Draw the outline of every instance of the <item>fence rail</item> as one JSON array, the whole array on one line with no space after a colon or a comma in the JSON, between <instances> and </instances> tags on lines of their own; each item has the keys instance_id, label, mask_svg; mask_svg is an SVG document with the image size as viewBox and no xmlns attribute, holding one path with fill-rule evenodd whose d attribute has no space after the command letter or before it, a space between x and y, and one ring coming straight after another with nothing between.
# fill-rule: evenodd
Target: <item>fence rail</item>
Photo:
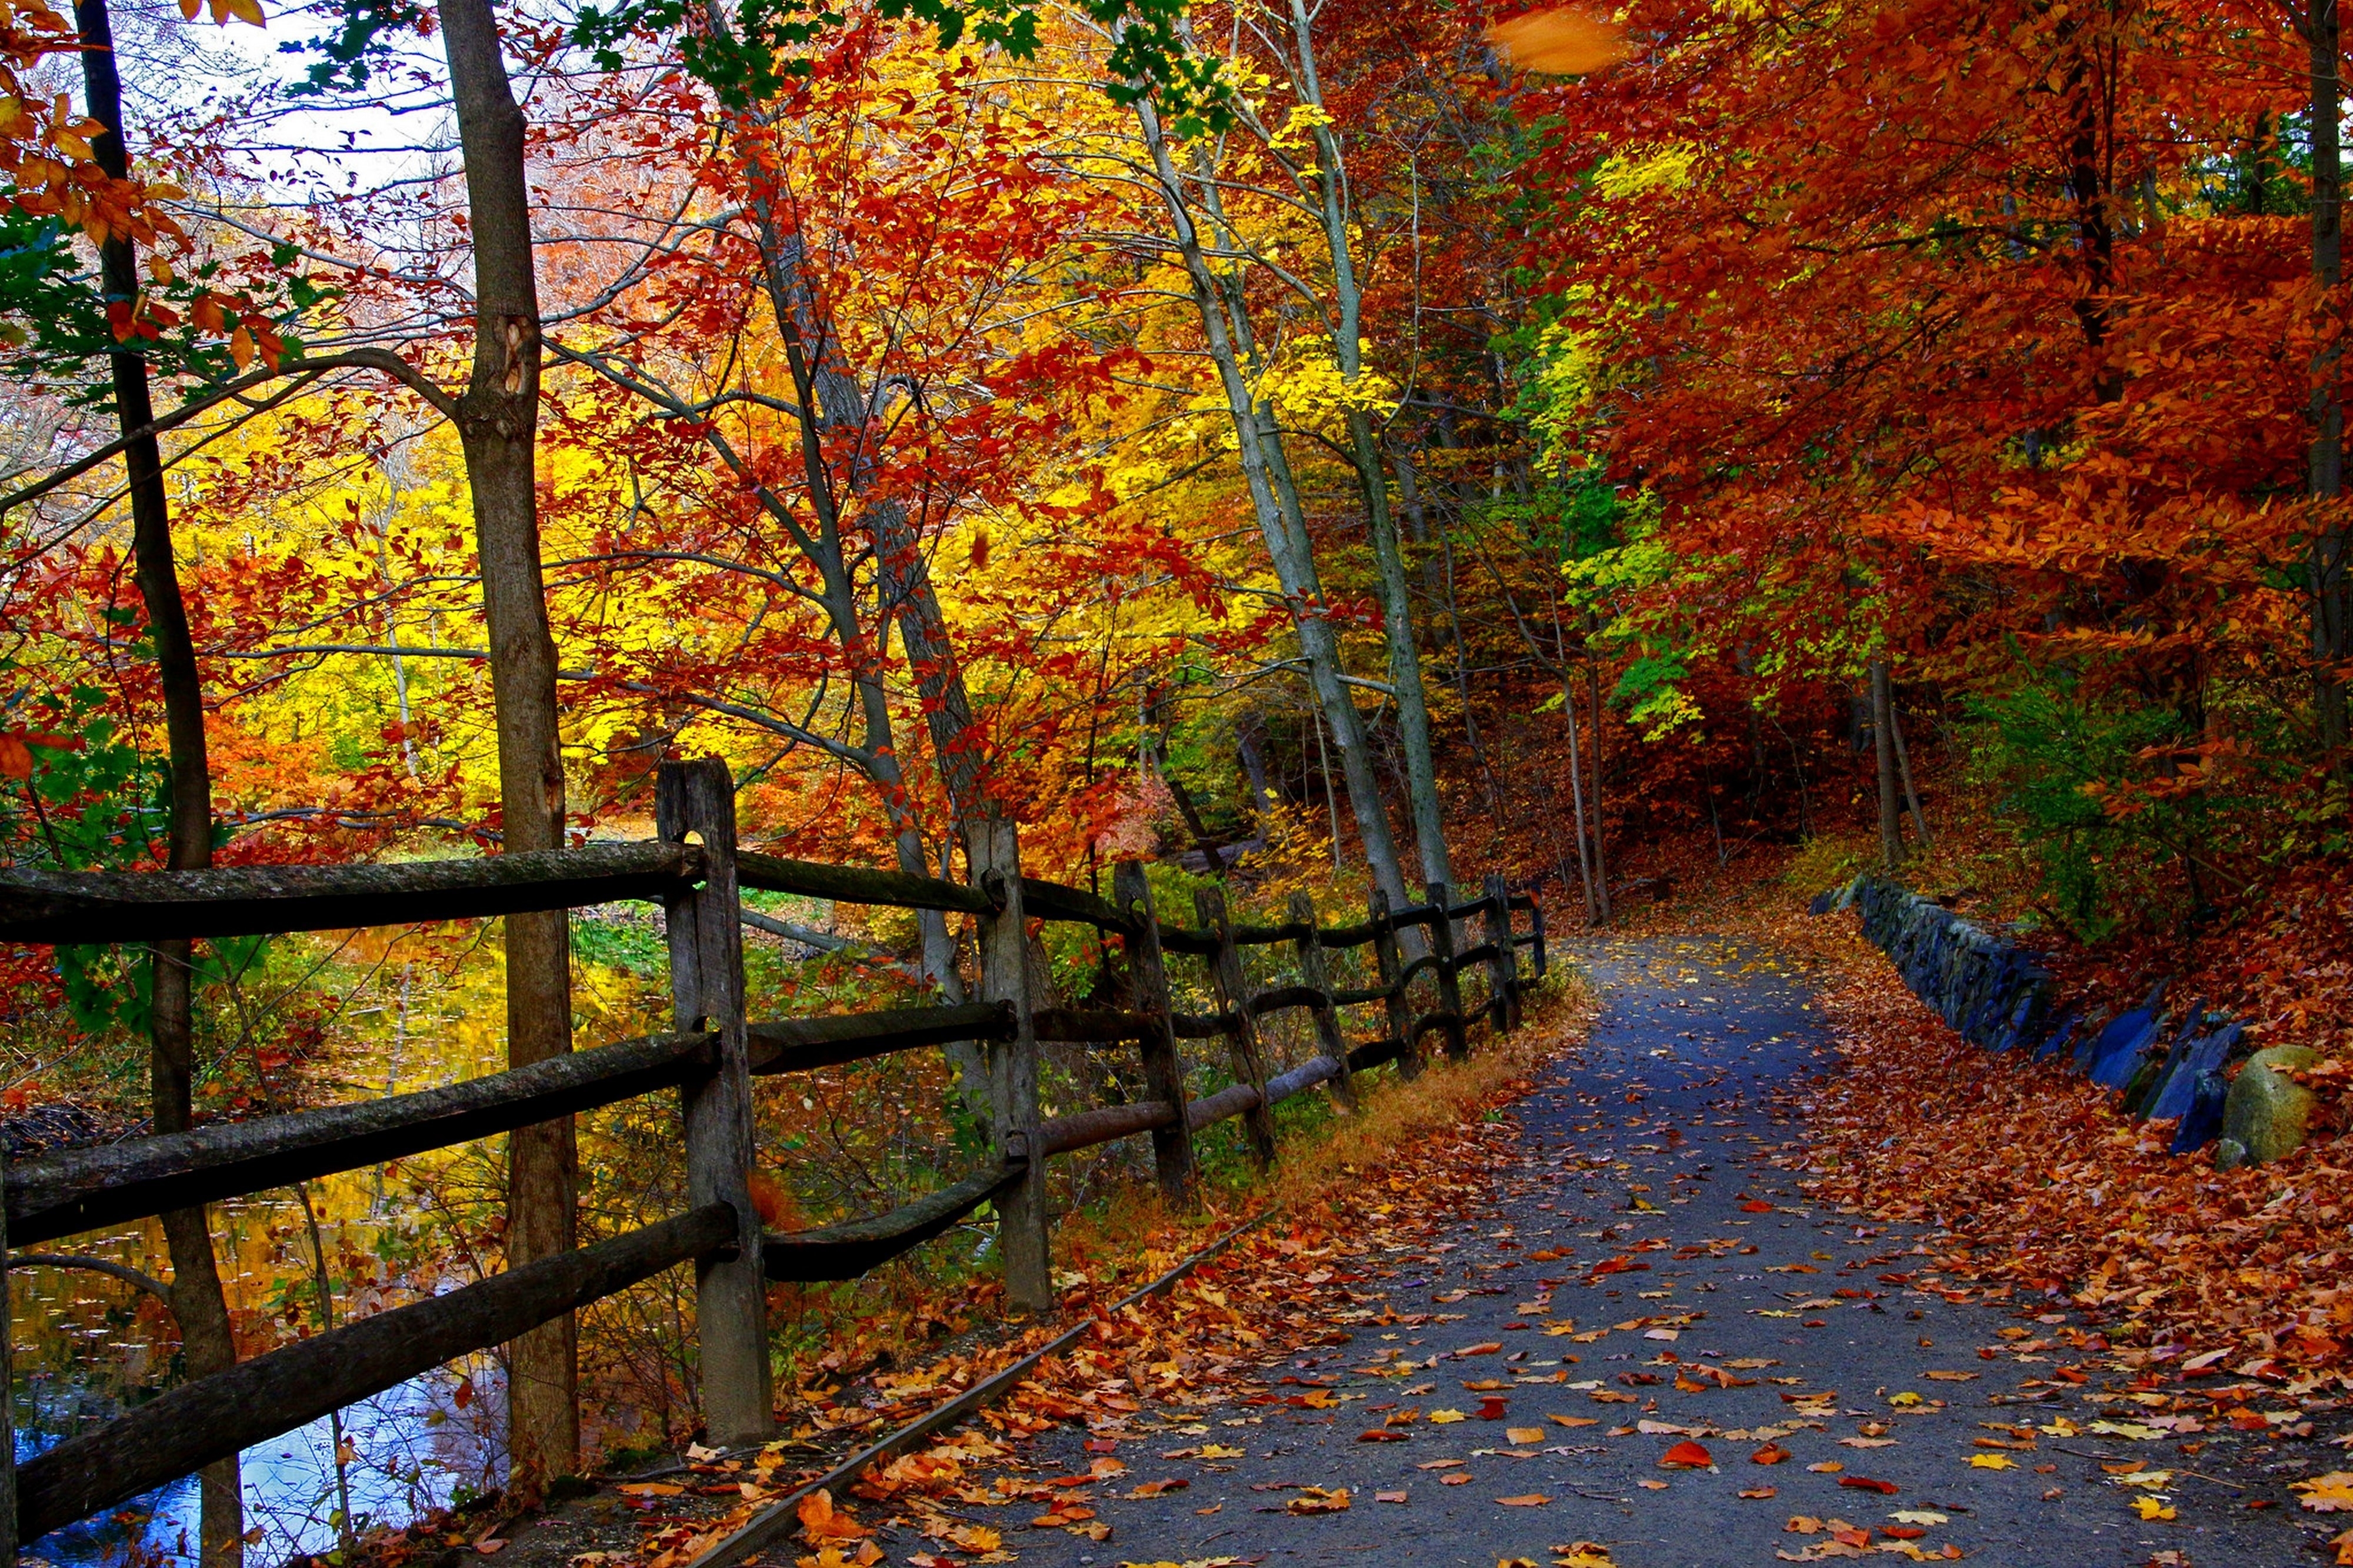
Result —
<instances>
[{"instance_id":1,"label":"fence rail","mask_svg":"<svg viewBox=\"0 0 2353 1568\"><path fill-rule=\"evenodd\" d=\"M1303 893L1279 925L1233 925L1217 889L1196 894L1197 927L1160 920L1140 864L1118 867L1112 898L1021 875L1010 825L994 823L970 884L737 850L731 783L722 763L665 763L658 789L659 839L465 860L337 867L270 867L124 875L0 869L0 941L26 943L136 943L470 919L638 899L666 905L679 1028L427 1090L130 1140L0 1165L5 1244L23 1246L396 1160L668 1089L681 1095L689 1209L674 1217L353 1322L187 1384L11 1468L13 1440L0 1443L0 1568L13 1563L16 1546L467 1354L486 1350L685 1261L696 1262L704 1414L714 1441L742 1443L771 1435L763 1281L852 1279L996 1204L1009 1300L1029 1310L1051 1304L1043 1162L1125 1137L1150 1135L1158 1184L1173 1203L1192 1201L1195 1133L1234 1117L1254 1160L1273 1158L1273 1106L1322 1085L1350 1109L1356 1075L1389 1062L1416 1074L1424 1037L1440 1032L1450 1056L1465 1054L1469 1024L1517 1026L1523 949L1540 977L1548 963L1542 906L1492 876L1475 900L1432 884L1423 903L1397 910L1377 891L1366 921L1326 928ZM785 1234L761 1233L745 1195L752 1157L751 1078L822 1068L955 1041L984 1047L995 1090L994 1162L953 1184L882 1214ZM741 887L831 900L969 914L978 921L982 1001L754 1023L742 1016ZM1130 1007L1033 1007L1023 946L1028 920L1078 921L1121 938ZM1045 1120L1037 1104L1040 1043L1137 1049L1146 1096ZM1258 1020L1285 1011L1307 1013L1318 1051L1301 1066L1267 1073ZM1178 1041L1224 1040L1232 1082L1190 1099ZM1219 1010L1193 1016L1172 1006L1166 953L1200 958ZM1243 981L1242 949L1290 944L1300 979L1252 992ZM1381 984L1335 987L1324 954L1370 945ZM1376 1037L1352 1047L1340 1027L1341 1009L1380 1007ZM1487 978L1478 1007L1466 1010L1459 978L1466 969ZM1483 941L1457 952L1455 926L1476 920ZM1405 960L1399 932L1417 932L1429 952ZM1409 992L1426 981L1439 1005L1417 1011Z\"/></svg>"}]
</instances>

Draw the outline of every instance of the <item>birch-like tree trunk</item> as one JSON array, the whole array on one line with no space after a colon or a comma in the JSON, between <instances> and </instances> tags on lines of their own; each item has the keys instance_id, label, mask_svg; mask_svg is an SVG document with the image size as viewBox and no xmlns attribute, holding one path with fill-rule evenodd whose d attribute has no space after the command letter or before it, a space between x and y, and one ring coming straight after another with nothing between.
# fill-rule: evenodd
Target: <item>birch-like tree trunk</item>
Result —
<instances>
[{"instance_id":1,"label":"birch-like tree trunk","mask_svg":"<svg viewBox=\"0 0 2353 1568\"><path fill-rule=\"evenodd\" d=\"M1211 360L1217 368L1254 514L1293 616L1316 698L1339 752L1342 774L1374 882L1400 908L1409 905L1396 845L1379 791L1362 715L1356 706L1293 484L1271 411L1261 405L1246 371L1248 320L1210 263L1187 181L1176 169L1162 126L1150 102L1138 102L1139 126L1170 221L1170 246L1184 267Z\"/></svg>"}]
</instances>

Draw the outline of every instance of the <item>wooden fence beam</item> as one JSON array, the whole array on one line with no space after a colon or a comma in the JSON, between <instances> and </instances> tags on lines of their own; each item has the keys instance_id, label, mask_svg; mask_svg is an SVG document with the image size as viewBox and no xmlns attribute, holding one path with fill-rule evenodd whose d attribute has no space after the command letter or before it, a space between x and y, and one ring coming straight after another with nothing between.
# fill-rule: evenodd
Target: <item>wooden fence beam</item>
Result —
<instances>
[{"instance_id":1,"label":"wooden fence beam","mask_svg":"<svg viewBox=\"0 0 2353 1568\"><path fill-rule=\"evenodd\" d=\"M702 874L694 853L658 842L623 842L477 858L377 865L242 867L142 873L62 873L23 868L0 869L0 942L108 944L395 925L492 917L631 899L659 899Z\"/></svg>"},{"instance_id":2,"label":"wooden fence beam","mask_svg":"<svg viewBox=\"0 0 2353 1568\"><path fill-rule=\"evenodd\" d=\"M1139 861L1122 861L1114 868L1113 900L1134 923L1135 933L1125 940L1134 1005L1149 1024L1140 1044L1147 1095L1174 1109L1175 1114L1152 1131L1156 1181L1165 1203L1183 1212L1198 1205L1194 1153L1189 1129L1182 1112L1187 1098L1184 1068L1171 1025L1171 1003L1160 937L1161 928L1145 869Z\"/></svg>"},{"instance_id":3,"label":"wooden fence beam","mask_svg":"<svg viewBox=\"0 0 2353 1568\"><path fill-rule=\"evenodd\" d=\"M1468 1045L1459 979L1455 963L1456 935L1449 914L1451 902L1450 889L1445 882L1428 883L1427 903L1442 916L1429 921L1428 928L1441 1005L1439 1011L1447 1016L1445 1051L1450 1059L1459 1061L1468 1058Z\"/></svg>"},{"instance_id":4,"label":"wooden fence beam","mask_svg":"<svg viewBox=\"0 0 2353 1568\"><path fill-rule=\"evenodd\" d=\"M1008 1303L1018 1311L1044 1312L1054 1306L1039 1100L1039 1051L1028 984L1027 936L1018 834L1014 823L993 812L971 825L968 849L975 879L991 907L979 916L981 981L984 999L1013 1006L1014 1033L988 1047L996 1143L1001 1161L1023 1163L1024 1179L1011 1185L996 1200L999 1217L998 1245L1005 1272Z\"/></svg>"},{"instance_id":5,"label":"wooden fence beam","mask_svg":"<svg viewBox=\"0 0 2353 1568\"><path fill-rule=\"evenodd\" d=\"M1311 896L1303 889L1295 889L1290 896L1288 909L1292 925L1302 932L1294 939L1294 956L1307 987L1315 996L1308 1005L1322 1055L1333 1062L1335 1070L1330 1079L1334 1100L1343 1111L1354 1114L1360 1106L1349 1066L1348 1051L1331 1002L1324 952L1318 938L1317 913Z\"/></svg>"},{"instance_id":6,"label":"wooden fence beam","mask_svg":"<svg viewBox=\"0 0 2353 1568\"><path fill-rule=\"evenodd\" d=\"M674 1026L682 1032L708 1032L716 1043L715 1060L681 1084L689 1203L697 1209L727 1205L737 1217L736 1246L696 1259L696 1320L702 1412L712 1443L730 1447L763 1441L774 1433L760 1221L747 1191L754 1145L736 858L734 787L725 762L713 758L661 763L657 779L657 830L670 843L700 842L705 876L700 887L673 895L666 905Z\"/></svg>"},{"instance_id":7,"label":"wooden fence beam","mask_svg":"<svg viewBox=\"0 0 2353 1568\"><path fill-rule=\"evenodd\" d=\"M958 1041L1010 1038L1014 1026L1010 1008L997 1003L971 1003L959 1005L892 1009L859 1014L816 1016L749 1025L747 1031L750 1069L755 1075L804 1071L871 1058L908 1049Z\"/></svg>"},{"instance_id":8,"label":"wooden fence beam","mask_svg":"<svg viewBox=\"0 0 2353 1568\"><path fill-rule=\"evenodd\" d=\"M739 886L853 904L985 913L989 907L986 894L978 889L895 870L836 866L748 851L739 851L737 864Z\"/></svg>"},{"instance_id":9,"label":"wooden fence beam","mask_svg":"<svg viewBox=\"0 0 2353 1568\"><path fill-rule=\"evenodd\" d=\"M1229 1021L1226 1030L1231 1074L1238 1083L1251 1086L1258 1099L1245 1111L1245 1141L1254 1163L1261 1171L1272 1165L1276 1152L1274 1126L1266 1091L1266 1075L1262 1051L1248 1001L1249 994L1222 889L1207 888L1195 890L1196 913L1218 944L1211 964L1211 977L1219 1009Z\"/></svg>"},{"instance_id":10,"label":"wooden fence beam","mask_svg":"<svg viewBox=\"0 0 2353 1568\"><path fill-rule=\"evenodd\" d=\"M1386 891L1375 886L1369 896L1371 931L1378 973L1386 992L1385 1015L1388 1037L1402 1043L1397 1058L1401 1074L1409 1079L1419 1077L1424 1058L1411 1033L1412 1012L1405 993L1400 948L1390 916L1390 900Z\"/></svg>"},{"instance_id":11,"label":"wooden fence beam","mask_svg":"<svg viewBox=\"0 0 2353 1568\"><path fill-rule=\"evenodd\" d=\"M587 1247L564 1253L408 1306L373 1315L169 1390L88 1434L68 1439L17 1467L16 1538L24 1543L474 1352L482 1351L694 1257L734 1245L739 1226L732 1210L712 1205Z\"/></svg>"},{"instance_id":12,"label":"wooden fence beam","mask_svg":"<svg viewBox=\"0 0 2353 1568\"><path fill-rule=\"evenodd\" d=\"M983 1203L994 1199L1026 1174L1022 1171L1009 1166L983 1172L881 1215L791 1233L768 1235L763 1240L762 1258L765 1279L777 1281L826 1281L855 1279L882 1263L944 1232Z\"/></svg>"},{"instance_id":13,"label":"wooden fence beam","mask_svg":"<svg viewBox=\"0 0 2353 1568\"><path fill-rule=\"evenodd\" d=\"M601 1047L434 1089L70 1150L11 1164L5 1197L9 1237L24 1247L144 1217L172 1207L206 1204L449 1146L675 1086L715 1050L713 1041L702 1035L662 1035Z\"/></svg>"}]
</instances>

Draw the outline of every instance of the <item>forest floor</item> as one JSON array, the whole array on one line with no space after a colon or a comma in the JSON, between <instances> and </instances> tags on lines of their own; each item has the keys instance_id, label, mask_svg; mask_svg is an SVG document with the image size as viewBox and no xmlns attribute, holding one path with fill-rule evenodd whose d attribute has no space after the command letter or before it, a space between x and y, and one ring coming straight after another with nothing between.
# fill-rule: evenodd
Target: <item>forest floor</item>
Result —
<instances>
[{"instance_id":1,"label":"forest floor","mask_svg":"<svg viewBox=\"0 0 2353 1568\"><path fill-rule=\"evenodd\" d=\"M1798 1187L1809 1144L1802 1103L1841 1064L1804 963L1716 939L1660 936L1593 944L1582 954L1602 1007L1590 1038L1556 1057L1487 1130L1492 1158L1439 1211L1421 1213L1409 1174L1392 1205L1309 1239L1240 1258L1206 1288L1218 1304L1248 1291L1300 1303L1299 1274L1254 1279L1254 1269L1314 1265L1326 1310L1290 1314L1275 1335L1187 1338L1227 1353L1174 1359L1195 1373L1155 1403L1116 1399L1024 1444L975 1443L953 1488L879 1486L882 1507L842 1501L880 1531L818 1522L803 1563L1019 1561L1039 1565L1300 1563L1683 1568L1894 1554L2052 1567L2196 1563L2251 1568L2313 1562L2320 1531L2287 1483L2337 1458L2292 1406L2267 1422L2224 1418L2285 1403L2261 1384L2150 1378L2052 1301L1965 1288L1936 1271L1937 1235L1809 1203Z\"/></svg>"}]
</instances>

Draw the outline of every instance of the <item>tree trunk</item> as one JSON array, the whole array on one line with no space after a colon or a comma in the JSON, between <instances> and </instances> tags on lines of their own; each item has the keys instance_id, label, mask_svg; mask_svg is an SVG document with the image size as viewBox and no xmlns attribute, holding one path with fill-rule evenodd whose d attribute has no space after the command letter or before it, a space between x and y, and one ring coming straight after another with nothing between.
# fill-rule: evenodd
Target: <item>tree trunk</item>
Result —
<instances>
[{"instance_id":1,"label":"tree trunk","mask_svg":"<svg viewBox=\"0 0 2353 1568\"><path fill-rule=\"evenodd\" d=\"M525 165L525 123L512 94L491 0L448 0L439 11L462 150L474 251L477 326L470 384L459 401L458 425L471 493L490 646L505 852L562 847L565 801L555 687L556 656L545 609L535 491L535 432L542 348ZM522 1336L509 1350L511 1484L527 1496L577 1467L576 1326L569 1314ZM508 1063L520 1068L571 1050L568 919L561 910L505 917ZM571 1118L518 1130L510 1136L507 1265L511 1268L573 1248L576 1238L576 1148Z\"/></svg>"},{"instance_id":2,"label":"tree trunk","mask_svg":"<svg viewBox=\"0 0 2353 1568\"><path fill-rule=\"evenodd\" d=\"M1592 846L1594 887L1599 920L1606 926L1614 919L1604 855L1604 828L1602 706L1597 662L1591 650L1592 618L1588 613L1586 667L1588 703L1594 729L1589 762Z\"/></svg>"},{"instance_id":3,"label":"tree trunk","mask_svg":"<svg viewBox=\"0 0 2353 1568\"><path fill-rule=\"evenodd\" d=\"M201 682L177 575L158 442L146 436L127 439L124 457L132 518L134 571L154 646L164 710L170 780L167 862L172 870L200 869L212 863L212 808ZM169 1300L180 1329L186 1373L195 1378L224 1371L236 1363L236 1346L204 1208L171 1210L161 1215L174 1273ZM193 943L181 940L156 942L151 956L151 1088L153 1130L160 1134L185 1130L193 1111ZM107 0L78 0L87 112L109 130L92 141L93 159L111 178L128 176L121 86ZM242 1562L243 1527L239 1462L233 1457L205 1468L200 1479L200 1561L204 1568L221 1568ZM124 436L153 422L153 414L146 363L131 339L110 355L117 422ZM139 295L135 254L129 238L117 236L100 249L105 298L134 306Z\"/></svg>"},{"instance_id":4,"label":"tree trunk","mask_svg":"<svg viewBox=\"0 0 2353 1568\"><path fill-rule=\"evenodd\" d=\"M1341 768L1372 879L1400 908L1409 902L1369 751L1363 718L1355 705L1278 433L1259 402L1242 362L1249 350L1247 314L1226 294L1208 260L1189 200L1153 105L1136 104L1139 124L1172 224L1172 246L1184 268L1236 433L1238 451L1252 505L1299 637L1315 694L1341 756Z\"/></svg>"},{"instance_id":5,"label":"tree trunk","mask_svg":"<svg viewBox=\"0 0 2353 1568\"><path fill-rule=\"evenodd\" d=\"M2309 489L2321 514L2309 568L2313 606L2312 640L2317 740L2331 755L2340 779L2353 770L2353 759L2347 758L2348 718L2345 684L2338 670L2348 653L2347 531L2338 511L2343 493L2344 406L2339 391L2342 348L2332 337L2316 357L2310 406ZM2312 108L2312 274L2328 319L2338 313L2336 292L2342 283L2339 26L2336 0L2313 0L2308 26Z\"/></svg>"},{"instance_id":6,"label":"tree trunk","mask_svg":"<svg viewBox=\"0 0 2353 1568\"><path fill-rule=\"evenodd\" d=\"M1891 690L1886 717L1901 785L1923 853L1933 853L1933 839L1926 824L1909 761L1907 749Z\"/></svg>"},{"instance_id":7,"label":"tree trunk","mask_svg":"<svg viewBox=\"0 0 2353 1568\"><path fill-rule=\"evenodd\" d=\"M1389 505L1381 446L1371 413L1352 402L1346 414L1351 458L1365 498L1368 529L1381 584L1386 637L1416 840L1425 879L1452 883L1432 750L1428 708L1402 553ZM1333 126L1328 121L1314 127L1318 173L1312 179L1332 267L1332 347L1344 381L1352 387L1362 378L1362 290L1354 264L1345 156ZM1307 0L1293 0L1290 6L1295 55L1294 85L1302 102L1319 110L1324 106Z\"/></svg>"},{"instance_id":8,"label":"tree trunk","mask_svg":"<svg viewBox=\"0 0 2353 1568\"><path fill-rule=\"evenodd\" d=\"M1869 667L1871 715L1875 754L1881 847L1883 869L1893 874L1904 858L1896 764L1894 748L1889 673L1884 660L1873 660Z\"/></svg>"}]
</instances>

